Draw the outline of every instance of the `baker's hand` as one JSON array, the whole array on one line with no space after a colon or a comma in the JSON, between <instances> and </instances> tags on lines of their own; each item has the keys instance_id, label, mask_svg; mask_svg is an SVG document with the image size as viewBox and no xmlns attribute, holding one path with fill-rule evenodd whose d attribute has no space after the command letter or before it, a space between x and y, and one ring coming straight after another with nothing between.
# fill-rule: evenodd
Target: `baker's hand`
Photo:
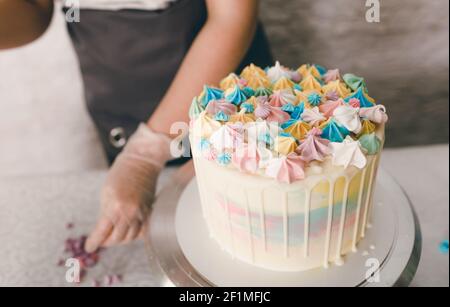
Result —
<instances>
[{"instance_id":1,"label":"baker's hand","mask_svg":"<svg viewBox=\"0 0 450 307\"><path fill-rule=\"evenodd\" d=\"M85 247L87 252L92 252L100 248L129 242L137 238L141 233L146 223L149 210L154 198L157 179L161 170L170 158L170 138L164 135L153 132L145 124L141 124L136 132L129 140L123 151L116 159L109 172L101 194L101 208L100 217L95 228L87 239Z\"/></svg>"}]
</instances>

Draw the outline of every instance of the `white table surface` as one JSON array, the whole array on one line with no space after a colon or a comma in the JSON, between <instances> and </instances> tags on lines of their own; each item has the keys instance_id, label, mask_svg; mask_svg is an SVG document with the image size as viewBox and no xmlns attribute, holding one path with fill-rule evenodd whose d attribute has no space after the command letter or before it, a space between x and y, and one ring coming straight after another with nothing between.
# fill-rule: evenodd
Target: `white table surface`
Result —
<instances>
[{"instance_id":1,"label":"white table surface","mask_svg":"<svg viewBox=\"0 0 450 307\"><path fill-rule=\"evenodd\" d=\"M58 260L63 256L64 240L69 236L86 234L95 223L98 206L98 190L107 172L101 170L77 173L69 173L53 175L11 176L0 178L0 286L72 286L65 281L65 269L57 266ZM406 191L411 200L420 220L423 240L422 258L412 286L449 286L449 263L448 254L444 255L439 252L439 243L444 239L448 239L449 215L449 149L447 145L400 149L386 149L383 155L382 167L397 179ZM112 248L103 252L100 264L89 272L83 285L89 286L94 279L100 279L107 274L120 274L124 276L123 286L152 286L156 284L149 269L143 242L136 242L130 245ZM160 185L167 183L174 169L167 169L162 176ZM71 230L65 229L68 222L75 223L75 228Z\"/></svg>"}]
</instances>

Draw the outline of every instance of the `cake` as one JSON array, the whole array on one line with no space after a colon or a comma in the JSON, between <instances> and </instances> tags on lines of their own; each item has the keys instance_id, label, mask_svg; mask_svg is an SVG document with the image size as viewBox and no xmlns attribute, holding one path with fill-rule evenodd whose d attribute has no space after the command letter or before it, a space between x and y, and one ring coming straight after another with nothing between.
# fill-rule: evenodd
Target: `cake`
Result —
<instances>
[{"instance_id":1,"label":"cake","mask_svg":"<svg viewBox=\"0 0 450 307\"><path fill-rule=\"evenodd\" d=\"M375 180L384 140L384 130L387 119L386 109L370 96L364 79L352 74L341 75L338 69L328 70L318 65L303 65L295 71L276 62L275 66L264 69L251 64L239 74L231 73L216 86L205 86L199 96L194 98L190 110L190 140L203 214L211 237L226 251L236 258L262 268L279 271L302 271L320 267L327 268L330 264L343 265L346 254L357 251L358 242L364 238L369 224Z\"/></svg>"}]
</instances>

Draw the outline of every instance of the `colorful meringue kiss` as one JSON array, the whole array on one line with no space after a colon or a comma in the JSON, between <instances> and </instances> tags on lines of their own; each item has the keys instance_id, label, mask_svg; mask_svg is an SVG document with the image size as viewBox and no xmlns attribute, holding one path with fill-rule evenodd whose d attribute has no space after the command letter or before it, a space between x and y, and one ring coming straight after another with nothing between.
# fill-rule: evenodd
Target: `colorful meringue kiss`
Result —
<instances>
[{"instance_id":1,"label":"colorful meringue kiss","mask_svg":"<svg viewBox=\"0 0 450 307\"><path fill-rule=\"evenodd\" d=\"M199 101L201 101L203 107L206 107L209 103L211 101L216 100L220 100L224 98L224 93L221 89L213 88L215 87L204 86L204 87L203 91L199 97Z\"/></svg>"},{"instance_id":2,"label":"colorful meringue kiss","mask_svg":"<svg viewBox=\"0 0 450 307\"><path fill-rule=\"evenodd\" d=\"M270 104L265 97L260 97L260 102L258 103L258 107L256 108L254 113L257 118L265 119L269 122L273 122L280 123L280 124L290 119L290 115L286 112L282 111L281 108L274 107L270 105Z\"/></svg>"},{"instance_id":3,"label":"colorful meringue kiss","mask_svg":"<svg viewBox=\"0 0 450 307\"><path fill-rule=\"evenodd\" d=\"M333 113L333 117L335 118L336 122L343 126L348 130L357 134L361 131L362 127L361 121L359 115L359 109L356 109L348 105L344 105L339 107L335 109Z\"/></svg>"},{"instance_id":4,"label":"colorful meringue kiss","mask_svg":"<svg viewBox=\"0 0 450 307\"><path fill-rule=\"evenodd\" d=\"M376 128L376 125L369 120L364 118L363 118L361 122L362 127L361 130L357 136L359 137L363 135L368 134L375 132Z\"/></svg>"},{"instance_id":5,"label":"colorful meringue kiss","mask_svg":"<svg viewBox=\"0 0 450 307\"><path fill-rule=\"evenodd\" d=\"M298 145L294 137L288 136L280 136L282 135L275 137L274 146L274 151L278 153L285 156L293 152L297 149Z\"/></svg>"},{"instance_id":6,"label":"colorful meringue kiss","mask_svg":"<svg viewBox=\"0 0 450 307\"><path fill-rule=\"evenodd\" d=\"M237 75L234 73L232 73L230 74L220 82L220 88L224 91L229 90L227 89L233 88L237 85L239 85L241 78Z\"/></svg>"},{"instance_id":7,"label":"colorful meringue kiss","mask_svg":"<svg viewBox=\"0 0 450 307\"><path fill-rule=\"evenodd\" d=\"M315 65L303 64L305 65L300 66L298 70L297 71L301 74L303 78L305 78L310 75L316 78L321 78L321 74L320 72Z\"/></svg>"},{"instance_id":8,"label":"colorful meringue kiss","mask_svg":"<svg viewBox=\"0 0 450 307\"><path fill-rule=\"evenodd\" d=\"M328 101L325 103L320 105L319 108L320 112L327 118L329 118L332 116L335 109L341 106L344 106L345 104L344 100L340 99L333 101Z\"/></svg>"},{"instance_id":9,"label":"colorful meringue kiss","mask_svg":"<svg viewBox=\"0 0 450 307\"><path fill-rule=\"evenodd\" d=\"M308 95L308 102L311 106L315 107L319 105L320 104L322 100L322 96L320 94L313 92Z\"/></svg>"},{"instance_id":10,"label":"colorful meringue kiss","mask_svg":"<svg viewBox=\"0 0 450 307\"><path fill-rule=\"evenodd\" d=\"M272 95L273 93L273 91L269 88L260 87L255 90L255 96L258 97L264 96L268 97Z\"/></svg>"},{"instance_id":11,"label":"colorful meringue kiss","mask_svg":"<svg viewBox=\"0 0 450 307\"><path fill-rule=\"evenodd\" d=\"M321 138L322 131L319 129L314 127L311 131L309 131L306 138L300 145L296 150L297 153L302 156L305 162L318 161L324 161L325 157L329 155L331 151L329 147L330 141L326 139Z\"/></svg>"},{"instance_id":12,"label":"colorful meringue kiss","mask_svg":"<svg viewBox=\"0 0 450 307\"><path fill-rule=\"evenodd\" d=\"M293 86L294 88L295 83L288 78L287 77L283 77L274 83L273 88L274 91L283 90L292 90Z\"/></svg>"},{"instance_id":13,"label":"colorful meringue kiss","mask_svg":"<svg viewBox=\"0 0 450 307\"><path fill-rule=\"evenodd\" d=\"M326 118L322 113L320 113L319 107L315 107L311 109L305 109L301 115L301 119L309 124L309 125L314 126L318 126L327 119Z\"/></svg>"},{"instance_id":14,"label":"colorful meringue kiss","mask_svg":"<svg viewBox=\"0 0 450 307\"><path fill-rule=\"evenodd\" d=\"M242 89L237 85L236 85L232 88L228 89L225 93L225 99L235 105L239 106L239 105L247 100L247 97L243 89Z\"/></svg>"},{"instance_id":15,"label":"colorful meringue kiss","mask_svg":"<svg viewBox=\"0 0 450 307\"><path fill-rule=\"evenodd\" d=\"M271 111L271 106L269 102L265 96L262 96L257 99L258 103L254 113L257 118L260 118L265 119L270 115Z\"/></svg>"},{"instance_id":16,"label":"colorful meringue kiss","mask_svg":"<svg viewBox=\"0 0 450 307\"><path fill-rule=\"evenodd\" d=\"M292 119L281 125L284 130L284 131L290 134L294 137L299 140L303 140L311 129L311 126L307 123L301 120L294 120Z\"/></svg>"},{"instance_id":17,"label":"colorful meringue kiss","mask_svg":"<svg viewBox=\"0 0 450 307\"><path fill-rule=\"evenodd\" d=\"M296 96L292 94L292 90L288 89L283 89L285 90L275 90L271 96L269 101L272 107L281 107L286 104L291 104L296 105L297 101L297 97Z\"/></svg>"},{"instance_id":18,"label":"colorful meringue kiss","mask_svg":"<svg viewBox=\"0 0 450 307\"><path fill-rule=\"evenodd\" d=\"M324 78L325 83L328 83L334 81L341 80L340 72L339 69L333 69L329 70L325 73Z\"/></svg>"},{"instance_id":19,"label":"colorful meringue kiss","mask_svg":"<svg viewBox=\"0 0 450 307\"><path fill-rule=\"evenodd\" d=\"M256 120L255 115L251 113L247 113L247 109L243 108L240 112L231 116L229 120L232 123L240 122L245 124L246 123L253 122Z\"/></svg>"},{"instance_id":20,"label":"colorful meringue kiss","mask_svg":"<svg viewBox=\"0 0 450 307\"><path fill-rule=\"evenodd\" d=\"M272 107L271 105L270 110L270 114L266 118L267 121L272 123L275 122L279 124L281 124L289 120L290 119L290 115L286 112L282 111L281 108Z\"/></svg>"},{"instance_id":21,"label":"colorful meringue kiss","mask_svg":"<svg viewBox=\"0 0 450 307\"><path fill-rule=\"evenodd\" d=\"M356 76L357 75L351 74L345 74L343 77L344 82L346 83L348 87L352 89L353 91L357 91L359 88L363 88L366 92L368 91L367 88L364 78Z\"/></svg>"},{"instance_id":22,"label":"colorful meringue kiss","mask_svg":"<svg viewBox=\"0 0 450 307\"><path fill-rule=\"evenodd\" d=\"M338 92L334 90L332 90L327 92L326 93L324 97L326 102L327 101L336 101L340 99L340 96Z\"/></svg>"},{"instance_id":23,"label":"colorful meringue kiss","mask_svg":"<svg viewBox=\"0 0 450 307\"><path fill-rule=\"evenodd\" d=\"M344 99L346 101L345 102L349 103L350 100L354 98L358 99L362 108L366 108L371 107L375 105L375 100L368 95L361 86L357 91L352 94Z\"/></svg>"},{"instance_id":24,"label":"colorful meringue kiss","mask_svg":"<svg viewBox=\"0 0 450 307\"><path fill-rule=\"evenodd\" d=\"M377 105L372 107L366 108L362 108L359 110L359 114L362 118L366 118L371 121L378 124L384 124L388 121L388 117L386 113L386 108L382 105Z\"/></svg>"},{"instance_id":25,"label":"colorful meringue kiss","mask_svg":"<svg viewBox=\"0 0 450 307\"><path fill-rule=\"evenodd\" d=\"M300 85L303 89L305 91L316 91L320 93L322 93L322 87L321 83L312 75L310 74L303 78L303 79Z\"/></svg>"},{"instance_id":26,"label":"colorful meringue kiss","mask_svg":"<svg viewBox=\"0 0 450 307\"><path fill-rule=\"evenodd\" d=\"M374 155L378 153L380 151L382 144L381 140L377 137L375 133L369 133L371 134L367 134L360 136L359 141L361 145L366 151L368 155Z\"/></svg>"},{"instance_id":27,"label":"colorful meringue kiss","mask_svg":"<svg viewBox=\"0 0 450 307\"><path fill-rule=\"evenodd\" d=\"M323 92L327 93L328 92L333 91L339 94L340 98L342 98L346 97L351 94L351 91L347 88L345 84L339 80L335 80L337 81L332 81L327 84L323 87Z\"/></svg>"},{"instance_id":28,"label":"colorful meringue kiss","mask_svg":"<svg viewBox=\"0 0 450 307\"><path fill-rule=\"evenodd\" d=\"M237 107L233 104L230 103L225 100L214 100L209 102L205 110L209 115L214 116L219 112L223 112L225 114L229 116L236 113L237 111Z\"/></svg>"},{"instance_id":29,"label":"colorful meringue kiss","mask_svg":"<svg viewBox=\"0 0 450 307\"><path fill-rule=\"evenodd\" d=\"M253 77L256 76L265 77L266 75L265 71L252 63L249 66L245 67L241 73L241 77L247 80L249 80Z\"/></svg>"},{"instance_id":30,"label":"colorful meringue kiss","mask_svg":"<svg viewBox=\"0 0 450 307\"><path fill-rule=\"evenodd\" d=\"M333 165L338 166L342 166L346 168L350 166L354 166L360 169L364 168L367 163L366 157L362 151L360 142L354 140L348 135L343 142L339 143L334 142L330 143L332 150L332 161Z\"/></svg>"},{"instance_id":31,"label":"colorful meringue kiss","mask_svg":"<svg viewBox=\"0 0 450 307\"><path fill-rule=\"evenodd\" d=\"M272 83L274 83L284 77L285 78L290 78L290 74L288 69L282 66L278 60L274 66L268 69L267 74L268 77Z\"/></svg>"},{"instance_id":32,"label":"colorful meringue kiss","mask_svg":"<svg viewBox=\"0 0 450 307\"><path fill-rule=\"evenodd\" d=\"M304 170L305 166L305 163L301 157L294 153L292 153L287 156L276 159L271 160L268 164L266 171L266 175L272 178L276 179L280 182L289 184L295 181L305 179L305 174Z\"/></svg>"},{"instance_id":33,"label":"colorful meringue kiss","mask_svg":"<svg viewBox=\"0 0 450 307\"><path fill-rule=\"evenodd\" d=\"M338 123L337 123L335 119L332 118L318 127L322 130L322 137L332 142L342 142L349 134L350 136L350 131L348 130L343 126Z\"/></svg>"},{"instance_id":34,"label":"colorful meringue kiss","mask_svg":"<svg viewBox=\"0 0 450 307\"><path fill-rule=\"evenodd\" d=\"M221 123L211 118L207 115L206 110L199 115L197 119L195 119L192 126L192 130L195 137L200 138L208 138L217 130L222 126Z\"/></svg>"}]
</instances>

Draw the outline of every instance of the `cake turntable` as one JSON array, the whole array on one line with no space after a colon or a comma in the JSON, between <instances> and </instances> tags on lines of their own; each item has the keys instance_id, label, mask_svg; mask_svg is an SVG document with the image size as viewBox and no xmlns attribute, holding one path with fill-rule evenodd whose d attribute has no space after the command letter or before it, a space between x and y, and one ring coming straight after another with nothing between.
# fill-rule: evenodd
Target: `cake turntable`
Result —
<instances>
[{"instance_id":1,"label":"cake turntable","mask_svg":"<svg viewBox=\"0 0 450 307\"><path fill-rule=\"evenodd\" d=\"M301 272L277 272L258 268L231 257L227 252L223 251L214 239L210 238L202 215L193 166L190 161L178 170L169 185L162 189L154 205L150 220L150 227L145 241L149 257L151 271L155 279L159 280L161 286L253 286L257 287L284 286L366 286L384 287L409 285L417 269L421 252L421 238L420 227L414 211L405 193L395 180L383 170L379 171L374 199L371 228L367 230L366 238L359 243L357 252L348 254L345 258L345 266L332 265L327 269L320 268Z\"/></svg>"}]
</instances>

